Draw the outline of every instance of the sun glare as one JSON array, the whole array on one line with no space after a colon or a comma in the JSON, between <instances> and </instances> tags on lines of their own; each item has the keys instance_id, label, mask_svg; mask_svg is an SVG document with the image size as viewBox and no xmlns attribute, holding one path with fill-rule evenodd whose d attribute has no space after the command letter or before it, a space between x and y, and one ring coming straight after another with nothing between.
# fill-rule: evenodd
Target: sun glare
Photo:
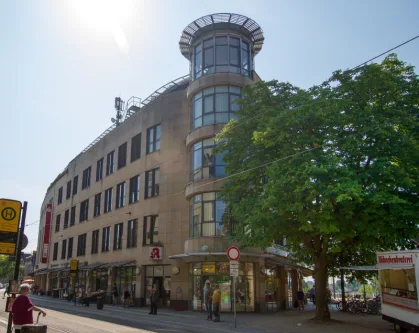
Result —
<instances>
[{"instance_id":1,"label":"sun glare","mask_svg":"<svg viewBox=\"0 0 419 333\"><path fill-rule=\"evenodd\" d=\"M98 38L111 35L114 39L120 50L125 53L129 52L129 46L127 38L123 28L122 23L127 23L132 18L134 7L134 0L72 0L68 2L71 15L79 22L75 22L79 25L87 32L94 34Z\"/></svg>"}]
</instances>

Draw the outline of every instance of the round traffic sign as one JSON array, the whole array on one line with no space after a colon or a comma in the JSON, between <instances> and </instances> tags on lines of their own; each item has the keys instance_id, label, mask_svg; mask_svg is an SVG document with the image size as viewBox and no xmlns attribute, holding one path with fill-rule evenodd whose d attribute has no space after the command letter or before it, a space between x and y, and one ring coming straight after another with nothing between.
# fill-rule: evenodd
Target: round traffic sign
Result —
<instances>
[{"instance_id":1,"label":"round traffic sign","mask_svg":"<svg viewBox=\"0 0 419 333\"><path fill-rule=\"evenodd\" d=\"M1 214L2 218L7 221L11 221L14 220L17 214L14 208L10 207L6 207L2 210Z\"/></svg>"},{"instance_id":2,"label":"round traffic sign","mask_svg":"<svg viewBox=\"0 0 419 333\"><path fill-rule=\"evenodd\" d=\"M239 260L240 256L240 251L236 246L232 246L228 248L227 253L228 258L232 261L236 261Z\"/></svg>"}]
</instances>

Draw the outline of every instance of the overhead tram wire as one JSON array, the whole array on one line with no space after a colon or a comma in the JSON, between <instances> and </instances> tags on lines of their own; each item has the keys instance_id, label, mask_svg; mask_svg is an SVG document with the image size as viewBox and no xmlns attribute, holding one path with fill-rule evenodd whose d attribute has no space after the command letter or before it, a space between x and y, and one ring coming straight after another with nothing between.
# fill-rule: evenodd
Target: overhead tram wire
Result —
<instances>
[{"instance_id":1,"label":"overhead tram wire","mask_svg":"<svg viewBox=\"0 0 419 333\"><path fill-rule=\"evenodd\" d=\"M313 148L274 160L252 168L244 170L228 176L197 186L196 189L211 184L248 172L274 163L306 153L315 150L324 146L325 145L320 145L314 148ZM364 62L357 66L345 71L346 72L356 69L365 65L369 62L378 58L392 51L413 41L419 37L418 35L378 55ZM245 123L258 117L269 110L261 112L255 116L241 123L234 123L230 130ZM106 217L111 218L120 215L131 215L131 212L109 215ZM170 197L176 195L184 193L184 190L165 196ZM154 168L163 164L167 162L171 162L171 160L167 160L159 163L152 167ZM86 233L92 231L97 230L97 226L96 228L85 231ZM95 196L92 196L87 199L93 198ZM144 171L139 174L146 173ZM100 219L104 218L100 215ZM161 213L162 216L166 213ZM38 223L38 221L32 223ZM344 138L345 140L348 136ZM134 217L131 219L135 219Z\"/></svg>"}]
</instances>

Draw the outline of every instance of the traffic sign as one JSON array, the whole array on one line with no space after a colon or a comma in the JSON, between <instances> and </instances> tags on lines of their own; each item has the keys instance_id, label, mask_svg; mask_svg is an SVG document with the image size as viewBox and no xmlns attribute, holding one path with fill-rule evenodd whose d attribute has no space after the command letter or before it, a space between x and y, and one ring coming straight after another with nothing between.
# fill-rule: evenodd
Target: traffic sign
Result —
<instances>
[{"instance_id":1,"label":"traffic sign","mask_svg":"<svg viewBox=\"0 0 419 333\"><path fill-rule=\"evenodd\" d=\"M237 261L231 261L229 262L230 268L239 268L239 262Z\"/></svg>"},{"instance_id":2,"label":"traffic sign","mask_svg":"<svg viewBox=\"0 0 419 333\"><path fill-rule=\"evenodd\" d=\"M234 277L238 277L239 275L239 269L237 268L231 268L230 266L230 276Z\"/></svg>"},{"instance_id":3,"label":"traffic sign","mask_svg":"<svg viewBox=\"0 0 419 333\"><path fill-rule=\"evenodd\" d=\"M21 202L13 200L5 199L0 199L0 231L9 232L13 232L17 233L20 219L21 207Z\"/></svg>"},{"instance_id":4,"label":"traffic sign","mask_svg":"<svg viewBox=\"0 0 419 333\"><path fill-rule=\"evenodd\" d=\"M21 210L22 206L21 202L14 200L4 199L0 199L0 254L13 255L15 254L18 235L18 231L20 219Z\"/></svg>"},{"instance_id":5,"label":"traffic sign","mask_svg":"<svg viewBox=\"0 0 419 333\"><path fill-rule=\"evenodd\" d=\"M79 264L78 260L74 259L73 258L70 262L70 273L71 277L77 277L78 267L78 262Z\"/></svg>"},{"instance_id":6,"label":"traffic sign","mask_svg":"<svg viewBox=\"0 0 419 333\"><path fill-rule=\"evenodd\" d=\"M232 246L227 249L227 255L231 262L232 261L238 261L240 257L240 251L236 246Z\"/></svg>"}]
</instances>

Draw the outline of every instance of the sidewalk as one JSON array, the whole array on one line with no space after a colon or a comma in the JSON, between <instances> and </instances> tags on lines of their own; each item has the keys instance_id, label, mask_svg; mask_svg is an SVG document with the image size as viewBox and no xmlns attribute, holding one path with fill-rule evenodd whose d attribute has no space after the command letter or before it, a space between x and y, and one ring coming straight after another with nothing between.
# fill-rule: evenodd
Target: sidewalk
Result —
<instances>
[{"instance_id":1,"label":"sidewalk","mask_svg":"<svg viewBox=\"0 0 419 333\"><path fill-rule=\"evenodd\" d=\"M158 321L170 325L182 327L194 327L203 331L210 330L216 332L271 333L381 333L393 331L393 326L382 319L380 315L351 314L334 311L332 305L332 321L325 323L319 323L313 320L314 316L314 308L310 303L303 313L295 309L274 313L237 313L237 328L234 328L234 315L230 313L221 313L221 323L213 323L205 320L205 312L183 311L179 312L159 307ZM105 304L105 310L97 310L95 304L91 304L90 308L75 306L71 302L44 297L30 295L34 302L45 307L63 311L77 315L106 315L110 309L114 317L121 317L133 323L157 320L147 315L149 309L145 307L139 308L131 308L113 307ZM108 317L108 323L117 320ZM157 328L157 332L162 331Z\"/></svg>"}]
</instances>

